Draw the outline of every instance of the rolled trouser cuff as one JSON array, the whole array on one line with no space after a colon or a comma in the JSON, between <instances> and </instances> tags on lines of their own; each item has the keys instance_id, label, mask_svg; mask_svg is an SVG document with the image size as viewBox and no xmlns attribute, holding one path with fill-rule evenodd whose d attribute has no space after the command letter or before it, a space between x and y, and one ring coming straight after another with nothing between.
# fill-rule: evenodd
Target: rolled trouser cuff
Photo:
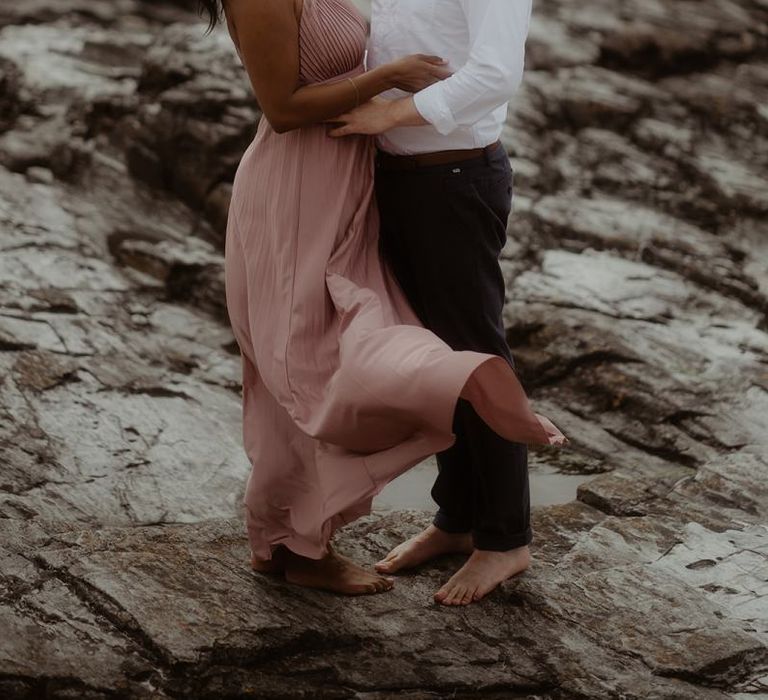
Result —
<instances>
[{"instance_id":1,"label":"rolled trouser cuff","mask_svg":"<svg viewBox=\"0 0 768 700\"><path fill-rule=\"evenodd\" d=\"M528 545L532 542L533 536L532 528L529 526L524 531L513 534L494 533L473 531L472 535L475 548L481 550L504 551Z\"/></svg>"},{"instance_id":2,"label":"rolled trouser cuff","mask_svg":"<svg viewBox=\"0 0 768 700\"><path fill-rule=\"evenodd\" d=\"M433 524L439 529L452 534L469 533L472 527L470 520L462 520L448 515L443 511L439 509L436 513L433 519Z\"/></svg>"}]
</instances>

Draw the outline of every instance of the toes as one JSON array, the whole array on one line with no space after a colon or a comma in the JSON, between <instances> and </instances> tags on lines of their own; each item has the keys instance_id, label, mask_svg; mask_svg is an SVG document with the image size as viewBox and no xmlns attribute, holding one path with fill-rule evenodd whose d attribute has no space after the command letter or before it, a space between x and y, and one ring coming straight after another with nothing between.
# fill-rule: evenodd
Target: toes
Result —
<instances>
[{"instance_id":1,"label":"toes","mask_svg":"<svg viewBox=\"0 0 768 700\"><path fill-rule=\"evenodd\" d=\"M385 557L378 561L374 566L378 568L380 566L389 569L398 557L399 553L396 548L388 553Z\"/></svg>"},{"instance_id":2,"label":"toes","mask_svg":"<svg viewBox=\"0 0 768 700\"><path fill-rule=\"evenodd\" d=\"M457 587L450 581L435 594L435 599L439 602L445 605L452 605L453 603L454 597L457 591Z\"/></svg>"},{"instance_id":3,"label":"toes","mask_svg":"<svg viewBox=\"0 0 768 700\"><path fill-rule=\"evenodd\" d=\"M363 585L365 588L366 592L379 593L391 589L394 584L394 579L382 576L379 576L371 574L368 578L363 580Z\"/></svg>"},{"instance_id":4,"label":"toes","mask_svg":"<svg viewBox=\"0 0 768 700\"><path fill-rule=\"evenodd\" d=\"M384 559L384 561L392 561L400 557L402 553L403 549L402 545L399 545L392 550L388 554Z\"/></svg>"},{"instance_id":5,"label":"toes","mask_svg":"<svg viewBox=\"0 0 768 700\"><path fill-rule=\"evenodd\" d=\"M458 592L457 588L453 588L448 594L443 602L447 605L456 605L456 596Z\"/></svg>"},{"instance_id":6,"label":"toes","mask_svg":"<svg viewBox=\"0 0 768 700\"><path fill-rule=\"evenodd\" d=\"M374 594L379 592L377 580L364 577L355 581L347 581L344 585L345 592L351 595L361 595Z\"/></svg>"},{"instance_id":7,"label":"toes","mask_svg":"<svg viewBox=\"0 0 768 700\"><path fill-rule=\"evenodd\" d=\"M385 573L393 573L408 565L407 559L400 555L395 555L390 558L384 560L374 565L377 571Z\"/></svg>"},{"instance_id":8,"label":"toes","mask_svg":"<svg viewBox=\"0 0 768 700\"><path fill-rule=\"evenodd\" d=\"M473 587L467 587L464 591L463 595L459 603L465 605L473 601L473 595L476 589Z\"/></svg>"},{"instance_id":9,"label":"toes","mask_svg":"<svg viewBox=\"0 0 768 700\"><path fill-rule=\"evenodd\" d=\"M450 589L446 584L437 591L434 595L434 599L438 602L443 603L447 594Z\"/></svg>"},{"instance_id":10,"label":"toes","mask_svg":"<svg viewBox=\"0 0 768 700\"><path fill-rule=\"evenodd\" d=\"M490 592L495 589L496 585L487 586L489 585L479 585L473 595L474 602L483 598Z\"/></svg>"},{"instance_id":11,"label":"toes","mask_svg":"<svg viewBox=\"0 0 768 700\"><path fill-rule=\"evenodd\" d=\"M451 594L448 599L449 604L453 605L457 605L461 604L461 603L465 589L463 586L456 586L453 590Z\"/></svg>"},{"instance_id":12,"label":"toes","mask_svg":"<svg viewBox=\"0 0 768 700\"><path fill-rule=\"evenodd\" d=\"M394 580L386 577L376 577L375 584L376 582L376 588L379 592L388 590L392 588L394 584Z\"/></svg>"}]
</instances>

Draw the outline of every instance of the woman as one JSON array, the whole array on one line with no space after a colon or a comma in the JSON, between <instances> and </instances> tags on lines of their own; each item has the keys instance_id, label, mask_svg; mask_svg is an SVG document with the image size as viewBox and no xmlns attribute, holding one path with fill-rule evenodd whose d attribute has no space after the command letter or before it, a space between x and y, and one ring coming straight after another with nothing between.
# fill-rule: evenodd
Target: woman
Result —
<instances>
[{"instance_id":1,"label":"woman","mask_svg":"<svg viewBox=\"0 0 768 700\"><path fill-rule=\"evenodd\" d=\"M346 594L374 593L390 589L394 580L362 568L333 549L329 541L336 528L370 512L373 497L390 481L431 454L445 449L455 441L451 426L457 400L464 397L493 429L511 441L562 445L566 439L550 421L533 413L512 368L501 356L452 349L421 324L378 254L378 221L373 194L374 144L369 137L330 138L328 121L394 86L414 92L449 74L438 57L415 55L365 73L366 21L348 0L226 0L223 9L217 0L201 0L213 24L222 14L264 114L255 137L243 156L234 180L225 247L226 297L231 324L241 352L243 375L243 433L245 449L252 466L244 499L254 569L283 574L289 582Z\"/></svg>"}]
</instances>

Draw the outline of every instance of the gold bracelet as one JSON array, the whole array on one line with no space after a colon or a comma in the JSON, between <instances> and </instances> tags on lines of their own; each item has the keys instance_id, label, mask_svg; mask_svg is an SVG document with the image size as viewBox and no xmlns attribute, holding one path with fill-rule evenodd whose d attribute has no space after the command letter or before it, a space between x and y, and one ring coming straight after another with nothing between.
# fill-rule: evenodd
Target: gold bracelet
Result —
<instances>
[{"instance_id":1,"label":"gold bracelet","mask_svg":"<svg viewBox=\"0 0 768 700\"><path fill-rule=\"evenodd\" d=\"M352 78L347 78L347 79L353 86L355 90L356 100L355 108L356 106L357 108L360 104L360 94L358 86Z\"/></svg>"}]
</instances>

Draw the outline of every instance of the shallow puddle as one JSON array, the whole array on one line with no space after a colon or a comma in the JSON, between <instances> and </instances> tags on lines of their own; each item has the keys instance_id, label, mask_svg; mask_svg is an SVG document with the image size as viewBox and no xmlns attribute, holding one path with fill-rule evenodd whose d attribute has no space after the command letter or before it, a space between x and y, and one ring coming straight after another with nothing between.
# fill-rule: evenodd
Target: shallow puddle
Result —
<instances>
[{"instance_id":1,"label":"shallow puddle","mask_svg":"<svg viewBox=\"0 0 768 700\"><path fill-rule=\"evenodd\" d=\"M419 464L388 484L374 500L374 509L381 510L414 509L435 510L436 505L432 499L430 493L437 471L436 461L432 458ZM562 474L539 464L531 467L529 474L532 506L566 503L576 498L576 490L579 485L595 475L580 475Z\"/></svg>"}]
</instances>

